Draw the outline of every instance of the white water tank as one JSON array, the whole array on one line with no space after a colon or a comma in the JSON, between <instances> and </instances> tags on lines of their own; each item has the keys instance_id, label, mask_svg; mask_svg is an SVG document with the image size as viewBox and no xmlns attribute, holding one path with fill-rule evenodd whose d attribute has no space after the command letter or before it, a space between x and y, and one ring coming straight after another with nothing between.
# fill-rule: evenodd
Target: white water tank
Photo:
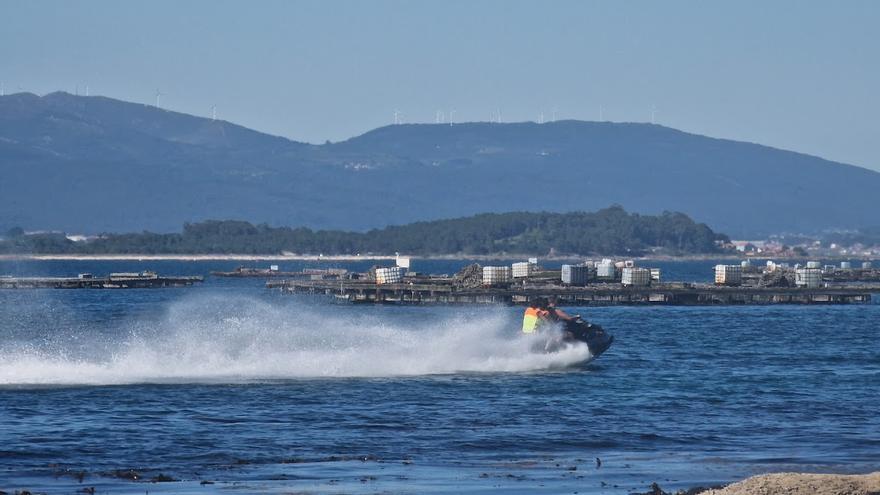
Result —
<instances>
[{"instance_id":1,"label":"white water tank","mask_svg":"<svg viewBox=\"0 0 880 495\"><path fill-rule=\"evenodd\" d=\"M658 268L651 268L650 270L651 282L654 283L659 283L661 280L661 270Z\"/></svg>"},{"instance_id":2,"label":"white water tank","mask_svg":"<svg viewBox=\"0 0 880 495\"><path fill-rule=\"evenodd\" d=\"M563 283L567 285L582 286L587 285L593 274L593 267L584 265L574 265L564 264L561 268L561 279Z\"/></svg>"},{"instance_id":3,"label":"white water tank","mask_svg":"<svg viewBox=\"0 0 880 495\"><path fill-rule=\"evenodd\" d=\"M376 268L376 280L377 284L388 284L401 283L405 272L405 269L401 267L388 267L384 268Z\"/></svg>"},{"instance_id":4,"label":"white water tank","mask_svg":"<svg viewBox=\"0 0 880 495\"><path fill-rule=\"evenodd\" d=\"M741 285L742 281L742 267L739 265L724 265L720 264L715 266L715 284L719 285L736 286Z\"/></svg>"},{"instance_id":5,"label":"white water tank","mask_svg":"<svg viewBox=\"0 0 880 495\"><path fill-rule=\"evenodd\" d=\"M796 270L795 284L800 287L815 288L819 287L821 285L822 277L822 273L821 269L815 268L800 268Z\"/></svg>"},{"instance_id":6,"label":"white water tank","mask_svg":"<svg viewBox=\"0 0 880 495\"><path fill-rule=\"evenodd\" d=\"M848 270L852 269L852 265L851 262L847 261L842 261L840 264L840 268L844 270Z\"/></svg>"},{"instance_id":7,"label":"white water tank","mask_svg":"<svg viewBox=\"0 0 880 495\"><path fill-rule=\"evenodd\" d=\"M511 281L511 268L506 266L483 266L482 281L483 285L494 285L508 283Z\"/></svg>"},{"instance_id":8,"label":"white water tank","mask_svg":"<svg viewBox=\"0 0 880 495\"><path fill-rule=\"evenodd\" d=\"M529 262L518 262L512 264L512 278L524 278L530 276L533 272L536 267L537 266Z\"/></svg>"},{"instance_id":9,"label":"white water tank","mask_svg":"<svg viewBox=\"0 0 880 495\"><path fill-rule=\"evenodd\" d=\"M612 279L616 278L617 272L617 268L611 260L603 260L602 262L596 265L597 273L597 277L605 279Z\"/></svg>"},{"instance_id":10,"label":"white water tank","mask_svg":"<svg viewBox=\"0 0 880 495\"><path fill-rule=\"evenodd\" d=\"M651 275L651 271L645 268L629 267L624 267L622 270L622 278L621 283L626 286L645 286L650 285Z\"/></svg>"}]
</instances>

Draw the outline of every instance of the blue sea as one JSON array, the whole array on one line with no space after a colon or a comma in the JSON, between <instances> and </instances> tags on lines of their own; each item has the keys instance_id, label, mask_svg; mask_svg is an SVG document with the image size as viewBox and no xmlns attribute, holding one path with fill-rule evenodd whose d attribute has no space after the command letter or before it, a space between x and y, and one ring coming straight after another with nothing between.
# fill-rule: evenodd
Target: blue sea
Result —
<instances>
[{"instance_id":1,"label":"blue sea","mask_svg":"<svg viewBox=\"0 0 880 495\"><path fill-rule=\"evenodd\" d=\"M609 352L590 362L587 350L575 345L551 354L535 352L531 341L518 332L522 309L502 306L422 307L350 305L315 296L287 295L265 289L263 279L207 279L194 288L126 290L0 290L0 491L28 490L35 493L206 493L547 493L624 494L646 490L654 481L667 490L728 483L753 474L778 471L865 472L880 469L880 304L841 306L614 307L569 308L604 327L617 338ZM167 275L194 275L236 268L237 262L0 261L0 275L69 275L152 269ZM709 280L714 261L645 263L660 267L666 280ZM467 261L415 261L415 270L451 274ZM332 266L364 270L371 262L351 263L279 262L282 270Z\"/></svg>"}]
</instances>

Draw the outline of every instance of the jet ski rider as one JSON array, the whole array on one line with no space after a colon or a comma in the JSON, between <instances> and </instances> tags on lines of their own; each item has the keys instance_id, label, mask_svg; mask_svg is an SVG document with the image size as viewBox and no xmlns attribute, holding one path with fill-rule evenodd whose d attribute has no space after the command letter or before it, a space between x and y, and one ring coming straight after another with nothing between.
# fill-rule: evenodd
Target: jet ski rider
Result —
<instances>
[{"instance_id":1,"label":"jet ski rider","mask_svg":"<svg viewBox=\"0 0 880 495\"><path fill-rule=\"evenodd\" d=\"M576 320L580 318L580 315L571 315L561 309L557 307L557 299L555 296L551 296L547 301L547 310L549 314L549 319L557 321L562 321L567 322Z\"/></svg>"}]
</instances>

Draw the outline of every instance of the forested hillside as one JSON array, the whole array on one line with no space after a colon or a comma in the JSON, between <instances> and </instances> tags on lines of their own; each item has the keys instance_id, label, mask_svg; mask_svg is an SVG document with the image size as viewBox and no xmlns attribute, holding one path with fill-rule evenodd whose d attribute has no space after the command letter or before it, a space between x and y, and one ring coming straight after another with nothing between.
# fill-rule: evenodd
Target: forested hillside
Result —
<instances>
[{"instance_id":1,"label":"forested hillside","mask_svg":"<svg viewBox=\"0 0 880 495\"><path fill-rule=\"evenodd\" d=\"M148 233L106 234L90 242L72 242L62 234L25 235L20 229L10 233L9 239L0 242L0 252L10 253L159 254L233 253L240 254L278 254L284 252L319 254L389 254L398 251L415 255L459 254L531 253L637 255L656 248L670 254L717 253L717 241L727 240L726 236L716 234L706 225L696 223L682 213L667 213L657 216L629 214L620 207L612 207L596 212L483 214L470 217L417 223L374 230L365 233L256 225L241 221L209 221L184 225L182 233L164 234Z\"/></svg>"}]
</instances>

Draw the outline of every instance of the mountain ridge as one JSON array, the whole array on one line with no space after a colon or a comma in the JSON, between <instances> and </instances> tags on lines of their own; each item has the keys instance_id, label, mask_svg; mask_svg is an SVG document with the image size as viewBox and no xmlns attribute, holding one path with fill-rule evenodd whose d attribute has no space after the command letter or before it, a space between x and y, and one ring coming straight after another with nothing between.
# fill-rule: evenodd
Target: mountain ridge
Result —
<instances>
[{"instance_id":1,"label":"mountain ridge","mask_svg":"<svg viewBox=\"0 0 880 495\"><path fill-rule=\"evenodd\" d=\"M880 172L764 145L703 136L653 124L573 121L505 123L403 124L379 127L343 141L316 145L261 133L236 124L98 96L83 97L57 92L42 97L23 93L0 97L0 228L19 226L90 233L139 229L174 231L181 223L220 217L273 224L362 230L409 222L502 211L581 211L622 204L630 211L653 214L668 210L681 211L735 237L836 228L857 228L872 224L871 193L880 187Z\"/></svg>"}]
</instances>

